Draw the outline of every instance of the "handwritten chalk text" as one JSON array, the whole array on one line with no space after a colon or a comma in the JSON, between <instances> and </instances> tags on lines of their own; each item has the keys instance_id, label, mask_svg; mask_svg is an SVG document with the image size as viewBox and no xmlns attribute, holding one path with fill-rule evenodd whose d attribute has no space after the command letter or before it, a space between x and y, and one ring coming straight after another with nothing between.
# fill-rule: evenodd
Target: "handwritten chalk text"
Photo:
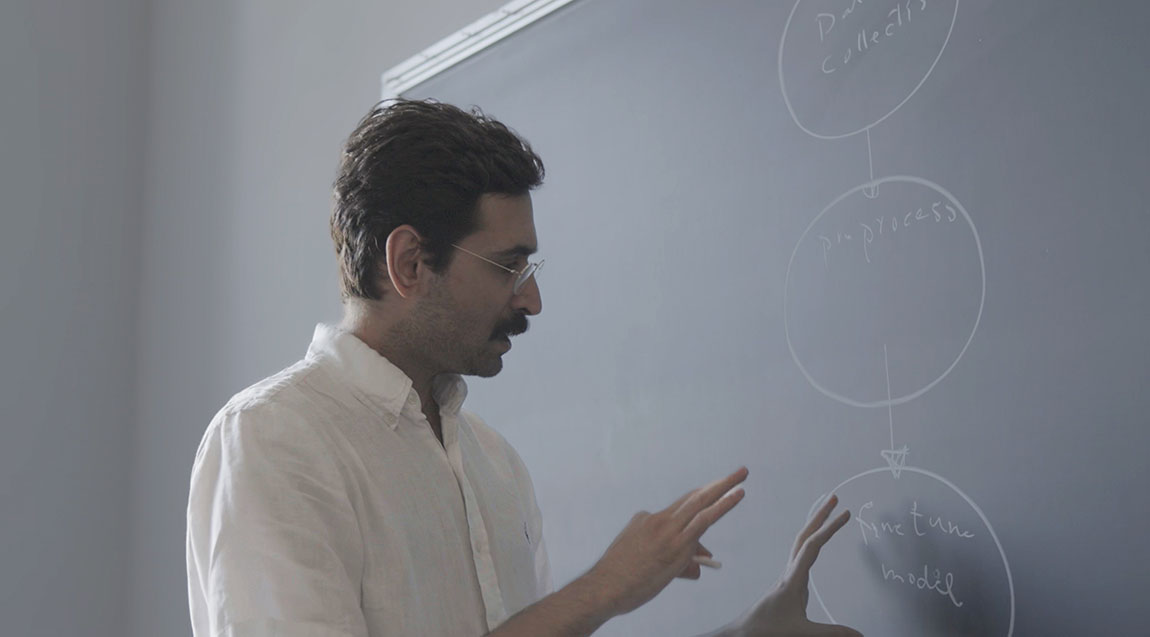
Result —
<instances>
[{"instance_id":1,"label":"handwritten chalk text","mask_svg":"<svg viewBox=\"0 0 1150 637\"><path fill-rule=\"evenodd\" d=\"M928 515L920 512L917 500L914 500L908 513L910 517L909 522L873 521L868 519L868 513L874 506L874 501L869 501L860 506L856 518L865 546L873 540L878 540L884 537L907 537L912 536L923 537L929 534L940 534L965 539L973 538L975 534L961 528L958 524L941 516Z\"/></svg>"},{"instance_id":2,"label":"handwritten chalk text","mask_svg":"<svg viewBox=\"0 0 1150 637\"><path fill-rule=\"evenodd\" d=\"M846 66L881 42L893 37L913 21L915 12L920 13L926 9L926 0L902 0L888 13L887 22L883 28L877 30L869 27L860 28L855 35L855 43L842 53L827 55L821 60L821 69L824 74L830 74ZM839 15L832 13L819 13L814 17L821 43L828 37L838 25L841 29L847 17L859 6L863 4L863 0L852 0L851 5Z\"/></svg>"},{"instance_id":3,"label":"handwritten chalk text","mask_svg":"<svg viewBox=\"0 0 1150 637\"><path fill-rule=\"evenodd\" d=\"M825 265L829 266L829 255L838 246L856 241L862 244L865 263L871 263L871 246L878 237L893 236L901 229L905 230L916 225L931 221L938 223L944 222L953 223L958 219L958 212L949 202L935 201L928 207L920 207L907 212L877 217L872 220L858 223L858 227L851 231L839 231L831 235L815 235L822 249Z\"/></svg>"},{"instance_id":4,"label":"handwritten chalk text","mask_svg":"<svg viewBox=\"0 0 1150 637\"><path fill-rule=\"evenodd\" d=\"M880 563L884 581L890 581L904 583L922 590L932 590L940 595L948 598L955 607L962 607L965 602L959 601L954 594L954 574L948 571L944 576L938 568L934 569L933 578L928 565L924 564L921 576L909 571L904 575L898 573L893 569L888 569L885 564Z\"/></svg>"}]
</instances>

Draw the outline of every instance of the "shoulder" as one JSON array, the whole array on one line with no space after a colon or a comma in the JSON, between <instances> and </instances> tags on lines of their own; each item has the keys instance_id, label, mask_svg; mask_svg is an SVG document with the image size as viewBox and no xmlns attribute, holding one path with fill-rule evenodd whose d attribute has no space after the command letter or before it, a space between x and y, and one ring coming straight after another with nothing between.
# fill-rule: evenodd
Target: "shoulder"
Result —
<instances>
[{"instance_id":1,"label":"shoulder","mask_svg":"<svg viewBox=\"0 0 1150 637\"><path fill-rule=\"evenodd\" d=\"M313 400L309 396L309 381L320 372L314 360L304 359L244 389L232 396L210 421L197 451L197 463L211 446L226 446L235 454L265 453L321 445L321 433L315 425L319 419ZM241 442L256 443L245 445Z\"/></svg>"},{"instance_id":2,"label":"shoulder","mask_svg":"<svg viewBox=\"0 0 1150 637\"><path fill-rule=\"evenodd\" d=\"M320 370L317 360L306 358L274 374L261 380L233 395L220 410L216 417L227 417L241 414L254 415L276 408L287 408L298 407L307 383Z\"/></svg>"}]
</instances>

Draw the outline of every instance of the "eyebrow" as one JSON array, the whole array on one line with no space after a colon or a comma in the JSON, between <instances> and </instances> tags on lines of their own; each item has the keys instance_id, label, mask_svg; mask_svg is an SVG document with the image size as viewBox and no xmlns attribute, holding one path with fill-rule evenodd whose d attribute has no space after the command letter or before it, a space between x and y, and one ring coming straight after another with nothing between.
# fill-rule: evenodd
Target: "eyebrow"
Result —
<instances>
[{"instance_id":1,"label":"eyebrow","mask_svg":"<svg viewBox=\"0 0 1150 637\"><path fill-rule=\"evenodd\" d=\"M503 258L515 256L529 256L535 253L538 249L523 244L519 244L511 248L495 253L494 258Z\"/></svg>"}]
</instances>

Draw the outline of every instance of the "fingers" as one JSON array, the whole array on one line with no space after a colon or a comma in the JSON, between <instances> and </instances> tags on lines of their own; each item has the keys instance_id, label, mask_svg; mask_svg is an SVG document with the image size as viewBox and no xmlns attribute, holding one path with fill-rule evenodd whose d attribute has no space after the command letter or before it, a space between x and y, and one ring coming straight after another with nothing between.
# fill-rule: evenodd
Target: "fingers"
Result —
<instances>
[{"instance_id":1,"label":"fingers","mask_svg":"<svg viewBox=\"0 0 1150 637\"><path fill-rule=\"evenodd\" d=\"M741 487L725 494L712 504L697 513L683 531L686 537L696 540L701 537L706 530L720 519L744 498L745 492Z\"/></svg>"},{"instance_id":2,"label":"fingers","mask_svg":"<svg viewBox=\"0 0 1150 637\"><path fill-rule=\"evenodd\" d=\"M805 580L821 549L826 543L849 519L850 511L844 511L832 521L807 538L798 556L797 570Z\"/></svg>"},{"instance_id":3,"label":"fingers","mask_svg":"<svg viewBox=\"0 0 1150 637\"><path fill-rule=\"evenodd\" d=\"M809 537L822 526L838 502L837 495L832 494L815 513L797 536L793 548L791 558L796 557L807 539Z\"/></svg>"},{"instance_id":4,"label":"fingers","mask_svg":"<svg viewBox=\"0 0 1150 637\"><path fill-rule=\"evenodd\" d=\"M677 577L687 579L696 580L700 578L701 574L701 564L691 561ZM710 558L714 555L701 544L697 544L695 554L703 557Z\"/></svg>"},{"instance_id":5,"label":"fingers","mask_svg":"<svg viewBox=\"0 0 1150 637\"><path fill-rule=\"evenodd\" d=\"M703 487L687 493L669 508L675 517L681 520L683 527L687 526L701 511L713 505L729 491L746 479L748 472L747 467L740 467L739 469L724 478L715 481Z\"/></svg>"}]
</instances>

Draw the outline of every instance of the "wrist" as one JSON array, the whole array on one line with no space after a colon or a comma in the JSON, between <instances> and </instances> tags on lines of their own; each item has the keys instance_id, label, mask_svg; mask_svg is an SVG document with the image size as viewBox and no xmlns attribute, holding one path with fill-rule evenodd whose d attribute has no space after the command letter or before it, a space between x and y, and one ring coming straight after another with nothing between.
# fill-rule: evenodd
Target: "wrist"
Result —
<instances>
[{"instance_id":1,"label":"wrist","mask_svg":"<svg viewBox=\"0 0 1150 637\"><path fill-rule=\"evenodd\" d=\"M487 637L535 637L539 635L553 635L559 637L588 637L616 614L597 573L587 573L518 613L490 633Z\"/></svg>"},{"instance_id":2,"label":"wrist","mask_svg":"<svg viewBox=\"0 0 1150 637\"><path fill-rule=\"evenodd\" d=\"M572 581L568 586L576 597L581 601L581 605L588 610L588 617L593 621L596 628L619 614L620 601L617 594L613 592L611 581L596 569L592 569Z\"/></svg>"}]
</instances>

